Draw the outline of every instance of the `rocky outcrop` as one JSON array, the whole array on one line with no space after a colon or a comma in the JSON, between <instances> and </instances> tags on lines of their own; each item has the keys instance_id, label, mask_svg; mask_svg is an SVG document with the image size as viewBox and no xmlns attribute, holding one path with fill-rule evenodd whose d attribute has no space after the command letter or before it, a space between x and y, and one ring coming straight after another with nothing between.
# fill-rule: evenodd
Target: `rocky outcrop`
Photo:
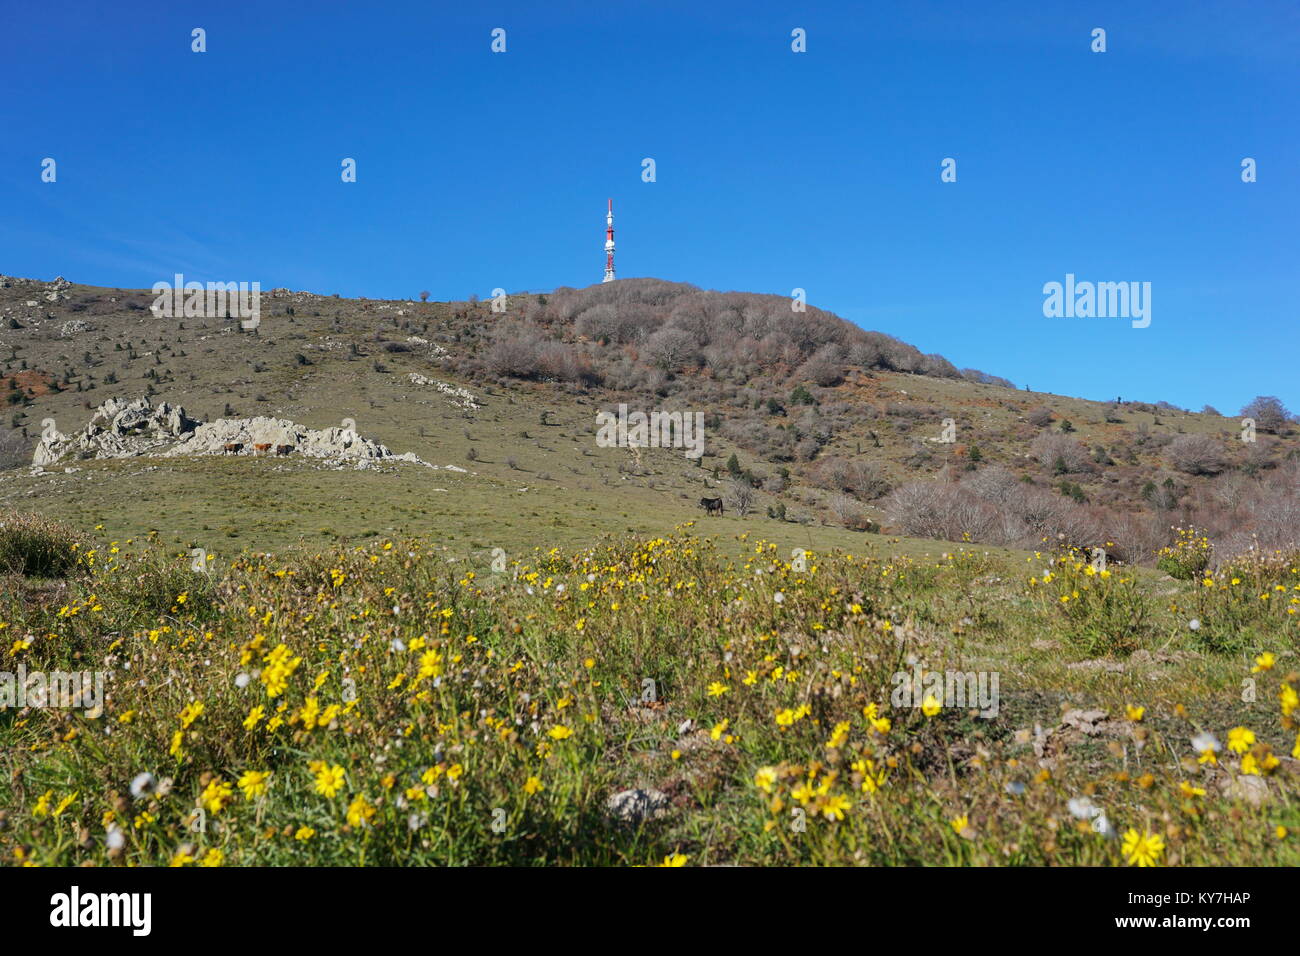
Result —
<instances>
[{"instance_id":1,"label":"rocky outcrop","mask_svg":"<svg viewBox=\"0 0 1300 956\"><path fill-rule=\"evenodd\" d=\"M42 437L33 456L33 466L43 467L65 459L125 458L146 455L165 457L205 455L262 455L278 457L298 456L355 464L359 467L382 461L427 464L411 453L396 455L385 446L357 434L355 423L345 419L339 426L316 431L286 419L259 416L251 418L223 418L208 423L188 417L183 408L163 402L155 406L147 397L131 401L112 399L98 406L85 428L70 437L59 432L53 419L44 419Z\"/></svg>"},{"instance_id":2,"label":"rocky outcrop","mask_svg":"<svg viewBox=\"0 0 1300 956\"><path fill-rule=\"evenodd\" d=\"M200 423L188 417L182 408L164 402L155 406L146 398L133 401L110 399L96 408L88 424L72 437L59 432L54 419L43 419L41 439L33 455L33 466L45 466L69 457L79 459L132 457L164 450L191 433Z\"/></svg>"},{"instance_id":3,"label":"rocky outcrop","mask_svg":"<svg viewBox=\"0 0 1300 956\"><path fill-rule=\"evenodd\" d=\"M170 457L180 455L235 454L251 455L262 453L275 455L281 447L290 448L288 454L323 459L339 459L359 461L394 460L420 461L413 455L394 455L387 447L357 434L354 423L347 421L337 427L314 430L285 419L258 416L245 419L222 419L200 424L189 434L184 436L165 454ZM244 446L236 452L227 451L227 447L236 444ZM256 445L271 445L264 453L255 449Z\"/></svg>"}]
</instances>

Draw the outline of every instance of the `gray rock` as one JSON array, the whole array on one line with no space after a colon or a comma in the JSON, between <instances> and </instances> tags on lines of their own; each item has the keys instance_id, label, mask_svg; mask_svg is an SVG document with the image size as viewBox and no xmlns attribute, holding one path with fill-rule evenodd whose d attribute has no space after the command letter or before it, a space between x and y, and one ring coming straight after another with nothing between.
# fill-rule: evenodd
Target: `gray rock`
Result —
<instances>
[{"instance_id":1,"label":"gray rock","mask_svg":"<svg viewBox=\"0 0 1300 956\"><path fill-rule=\"evenodd\" d=\"M612 795L607 799L606 808L609 817L615 821L636 824L659 818L668 812L669 798L667 794L653 789L629 789Z\"/></svg>"},{"instance_id":2,"label":"gray rock","mask_svg":"<svg viewBox=\"0 0 1300 956\"><path fill-rule=\"evenodd\" d=\"M1239 775L1233 776L1225 775L1218 780L1218 788L1224 797L1233 800L1241 800L1256 807L1266 802L1270 799L1269 783L1261 776L1255 775Z\"/></svg>"},{"instance_id":3,"label":"gray rock","mask_svg":"<svg viewBox=\"0 0 1300 956\"><path fill-rule=\"evenodd\" d=\"M58 432L50 419L33 456L33 466L42 467L70 456L80 459L124 458L145 455L168 457L203 455L256 455L255 444L271 445L270 449L259 454L275 455L276 446L291 446L291 455L368 467L379 462L406 462L427 464L411 453L396 455L383 445L360 436L352 426L314 430L285 419L259 417L204 422L189 417L182 408L165 402L155 405L146 397L132 401L110 399L99 406L83 430L71 437ZM240 446L237 451L227 453L226 446Z\"/></svg>"},{"instance_id":4,"label":"gray rock","mask_svg":"<svg viewBox=\"0 0 1300 956\"><path fill-rule=\"evenodd\" d=\"M1105 711L1099 710L1090 710L1086 711L1075 709L1065 713L1062 718L1062 724L1073 728L1087 735L1092 736L1101 733L1105 728L1107 715Z\"/></svg>"}]
</instances>

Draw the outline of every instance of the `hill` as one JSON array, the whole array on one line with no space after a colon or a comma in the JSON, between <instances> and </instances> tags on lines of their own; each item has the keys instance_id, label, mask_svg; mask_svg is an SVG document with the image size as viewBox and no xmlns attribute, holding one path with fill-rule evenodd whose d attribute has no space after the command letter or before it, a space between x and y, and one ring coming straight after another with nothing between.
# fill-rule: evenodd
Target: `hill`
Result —
<instances>
[{"instance_id":1,"label":"hill","mask_svg":"<svg viewBox=\"0 0 1300 956\"><path fill-rule=\"evenodd\" d=\"M234 317L156 317L154 293L3 277L0 293L0 395L6 395L5 477L0 504L23 505L124 536L153 528L178 545L278 546L302 540L433 532L487 548L500 541L586 543L593 532L650 533L694 516L727 527L743 511L775 540L848 545L864 530L1026 548L1058 536L1129 561L1152 562L1175 526L1203 527L1224 558L1249 547L1284 548L1300 533L1295 428L1285 409L1261 405L1254 441L1244 442L1241 419L1129 401L1101 403L1023 390L809 306L800 313L785 297L703 291L688 285L643 279L468 302L350 300L279 289L263 294L259 322L251 331ZM24 471L48 417L65 433L82 429L105 400L144 398L175 405L203 421L273 416L320 430L351 420L366 438L443 467L394 481L280 461L86 460L35 477ZM600 447L597 412L631 409L702 415L705 438L699 459L669 448ZM728 506L725 518L704 518L698 499L721 496Z\"/></svg>"}]
</instances>

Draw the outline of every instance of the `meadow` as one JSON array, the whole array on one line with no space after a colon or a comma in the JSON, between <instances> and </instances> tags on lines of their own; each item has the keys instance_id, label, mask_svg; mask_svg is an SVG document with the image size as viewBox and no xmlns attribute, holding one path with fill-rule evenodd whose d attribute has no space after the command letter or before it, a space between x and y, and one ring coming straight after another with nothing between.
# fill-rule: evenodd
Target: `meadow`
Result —
<instances>
[{"instance_id":1,"label":"meadow","mask_svg":"<svg viewBox=\"0 0 1300 956\"><path fill-rule=\"evenodd\" d=\"M0 523L0 650L6 671L104 671L106 699L89 708L0 708L0 858L12 865L1221 865L1296 865L1298 813L1295 643L1300 594L1300 556L1274 555L1215 567L1192 532L1170 548L1160 570L1098 565L1066 546L1022 553L929 542L930 554L875 535L858 535L862 547L801 551L744 530L684 521L668 535L610 534L593 544L451 559L425 536L214 556L197 572L187 551L152 534L123 539L9 511ZM996 714L927 692L899 707L899 675L920 671L999 676Z\"/></svg>"}]
</instances>

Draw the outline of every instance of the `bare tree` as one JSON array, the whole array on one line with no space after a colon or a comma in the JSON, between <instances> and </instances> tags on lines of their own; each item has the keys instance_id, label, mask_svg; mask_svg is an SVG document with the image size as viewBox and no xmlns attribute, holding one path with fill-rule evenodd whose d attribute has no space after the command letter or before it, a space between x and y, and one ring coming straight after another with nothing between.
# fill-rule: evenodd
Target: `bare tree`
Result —
<instances>
[{"instance_id":1,"label":"bare tree","mask_svg":"<svg viewBox=\"0 0 1300 956\"><path fill-rule=\"evenodd\" d=\"M726 493L728 503L739 516L746 516L753 508L755 497L755 491L752 485L748 480L741 478L734 478L729 483Z\"/></svg>"},{"instance_id":2,"label":"bare tree","mask_svg":"<svg viewBox=\"0 0 1300 956\"><path fill-rule=\"evenodd\" d=\"M1273 396L1258 396L1241 409L1241 416L1254 419L1259 430L1275 433L1281 431L1291 417L1290 413L1279 399Z\"/></svg>"},{"instance_id":3,"label":"bare tree","mask_svg":"<svg viewBox=\"0 0 1300 956\"><path fill-rule=\"evenodd\" d=\"M644 346L645 354L655 364L666 370L672 371L678 369L694 356L698 349L695 337L681 329L666 327L657 331L648 337Z\"/></svg>"}]
</instances>

